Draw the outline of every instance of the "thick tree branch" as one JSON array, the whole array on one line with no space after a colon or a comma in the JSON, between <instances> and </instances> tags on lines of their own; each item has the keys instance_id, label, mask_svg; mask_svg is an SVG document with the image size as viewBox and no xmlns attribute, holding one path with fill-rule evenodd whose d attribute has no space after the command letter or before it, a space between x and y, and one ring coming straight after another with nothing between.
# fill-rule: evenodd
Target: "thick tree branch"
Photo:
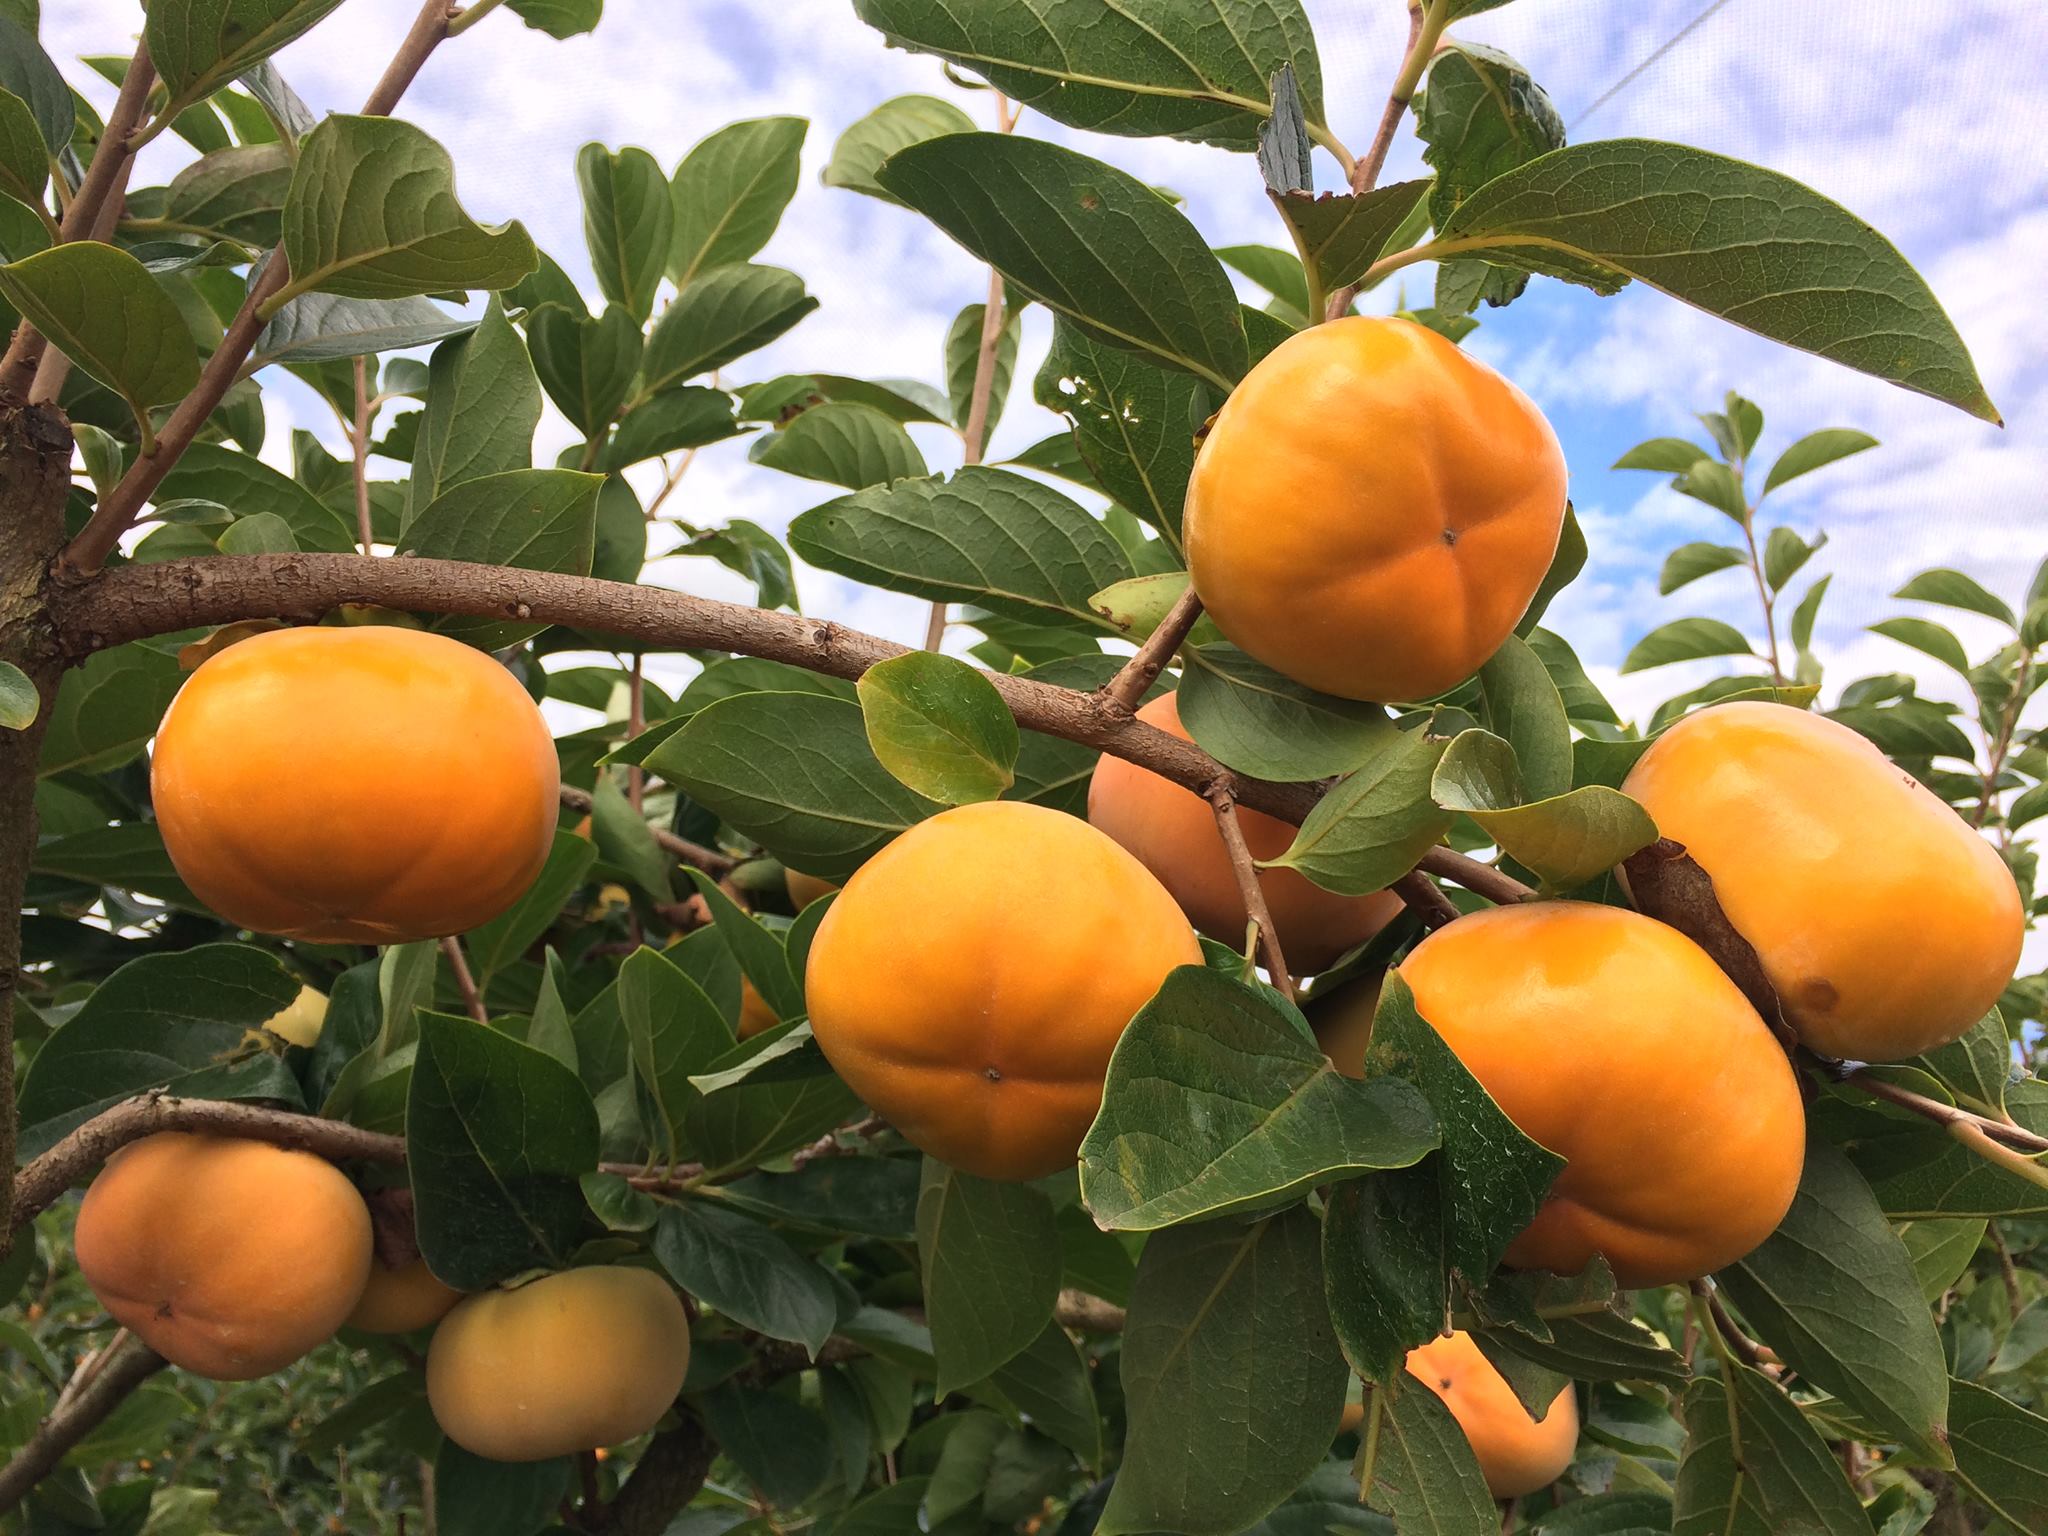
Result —
<instances>
[{"instance_id":1,"label":"thick tree branch","mask_svg":"<svg viewBox=\"0 0 2048 1536\"><path fill-rule=\"evenodd\" d=\"M100 1425L137 1387L168 1363L134 1337L123 1336L101 1353L85 1359L53 1409L31 1437L0 1471L0 1514L13 1509L40 1480L56 1468L66 1454Z\"/></svg>"},{"instance_id":2,"label":"thick tree branch","mask_svg":"<svg viewBox=\"0 0 2048 1536\"><path fill-rule=\"evenodd\" d=\"M1293 998L1294 989L1264 890L1260 884L1254 860L1245 839L1229 785L1220 781L1209 786L1205 793L1213 812L1246 911L1257 932L1258 950L1273 987L1286 997Z\"/></svg>"},{"instance_id":3,"label":"thick tree branch","mask_svg":"<svg viewBox=\"0 0 2048 1536\"><path fill-rule=\"evenodd\" d=\"M1132 711L1185 640L1203 613L1201 600L1191 584L1181 595L1137 651L1098 692L1100 697L1125 711Z\"/></svg>"},{"instance_id":4,"label":"thick tree branch","mask_svg":"<svg viewBox=\"0 0 2048 1536\"><path fill-rule=\"evenodd\" d=\"M264 328L263 306L288 284L289 269L282 244L273 249L253 278L241 308L207 362L194 389L176 406L151 448L137 458L61 556L60 567L68 574L90 573L100 567L227 394ZM448 35L450 8L446 0L426 0L405 39L362 108L362 115L387 116L437 45Z\"/></svg>"}]
</instances>

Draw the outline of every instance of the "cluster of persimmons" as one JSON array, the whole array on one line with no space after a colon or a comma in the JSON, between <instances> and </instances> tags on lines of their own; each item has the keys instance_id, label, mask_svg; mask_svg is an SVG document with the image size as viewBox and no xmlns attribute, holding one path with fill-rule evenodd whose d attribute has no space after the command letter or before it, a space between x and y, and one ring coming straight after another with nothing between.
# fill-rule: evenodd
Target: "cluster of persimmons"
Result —
<instances>
[{"instance_id":1,"label":"cluster of persimmons","mask_svg":"<svg viewBox=\"0 0 2048 1536\"><path fill-rule=\"evenodd\" d=\"M1084 819L1008 800L954 807L904 832L851 876L816 932L804 980L815 1038L842 1078L914 1146L989 1179L1032 1180L1074 1164L1120 1034L1173 968L1203 961L1195 931L1239 944L1248 914L1208 804L1193 792L1125 761L1101 760ZM1285 341L1233 393L1201 447L1184 514L1192 584L1224 636L1279 672L1330 694L1378 702L1427 700L1468 678L1514 629L1547 572L1564 516L1565 463L1549 424L1513 385L1431 332L1402 320L1343 319ZM254 930L319 942L391 943L467 931L516 900L542 864L557 819L557 758L537 709L489 656L428 632L375 627L270 631L233 644L201 665L164 718L153 760L156 815L180 876L223 917ZM1778 1225L1799 1184L1805 1139L1801 1095L1786 1052L1742 991L1683 933L1621 906L1547 899L1469 913L1428 935L1398 965L1420 1012L1525 1133L1566 1160L1548 1200L1507 1252L1510 1265L1572 1274L1602 1256L1625 1288L1689 1281L1740 1259ZM457 1442L488 1457L529 1459L616 1442L649 1428L677 1393L689 1354L687 1315L666 1280L633 1266L579 1269L460 1299L418 1263L389 1271L375 1261L365 1203L342 1173L316 1157L263 1144L161 1134L120 1152L90 1189L76 1228L80 1265L111 1313L177 1364L216 1377L273 1371L343 1326L402 1333L433 1326L427 1381L436 1417ZM1848 728L1783 704L1734 702L1686 716L1656 738L1624 786L1709 873L1727 917L1755 949L1801 1042L1832 1057L1895 1061L1957 1038L1994 1002L2017 960L2023 921L2016 887L1992 848L1928 791ZM1577 1440L1572 1392L1533 1420L1469 1338L1451 1334L1413 1352L1408 1370L1452 1405L1499 1496L1533 1491L1562 1472ZM1313 974L1372 938L1400 908L1394 895L1336 896L1285 869L1257 875L1289 957ZM1359 1074L1378 986L1362 979L1309 1006L1336 1069ZM1292 829L1246 812L1243 832L1254 856L1280 855ZM1172 693L1139 718L1185 737ZM791 872L799 906L831 887Z\"/></svg>"}]
</instances>

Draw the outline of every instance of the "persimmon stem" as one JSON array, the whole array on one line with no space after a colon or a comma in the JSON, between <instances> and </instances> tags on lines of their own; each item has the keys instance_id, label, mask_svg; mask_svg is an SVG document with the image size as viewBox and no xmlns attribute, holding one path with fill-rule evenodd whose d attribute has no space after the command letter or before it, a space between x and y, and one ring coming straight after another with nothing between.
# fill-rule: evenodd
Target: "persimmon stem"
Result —
<instances>
[{"instance_id":1,"label":"persimmon stem","mask_svg":"<svg viewBox=\"0 0 2048 1536\"><path fill-rule=\"evenodd\" d=\"M150 450L140 454L58 559L61 573L73 577L98 571L140 514L145 503L193 441L234 383L265 326L265 306L289 283L289 267L281 242L253 277L242 306L205 365L193 390L175 407ZM448 0L426 0L393 59L363 105L361 116L388 116L437 45L451 32ZM109 130L102 145L118 137Z\"/></svg>"},{"instance_id":2,"label":"persimmon stem","mask_svg":"<svg viewBox=\"0 0 2048 1536\"><path fill-rule=\"evenodd\" d=\"M0 1470L0 1514L14 1509L23 1498L150 1376L165 1368L168 1362L139 1340L124 1334L83 1361L53 1408L29 1439Z\"/></svg>"},{"instance_id":3,"label":"persimmon stem","mask_svg":"<svg viewBox=\"0 0 2048 1536\"><path fill-rule=\"evenodd\" d=\"M489 1025L489 1015L465 956L459 937L449 934L439 941L442 952L448 961L467 1012L478 1024Z\"/></svg>"},{"instance_id":4,"label":"persimmon stem","mask_svg":"<svg viewBox=\"0 0 2048 1536\"><path fill-rule=\"evenodd\" d=\"M739 862L730 856L658 828L650 828L658 845L682 862L703 870L716 878L729 873ZM589 814L593 803L592 796L586 791L565 784L560 791L560 800L565 807L580 815Z\"/></svg>"},{"instance_id":5,"label":"persimmon stem","mask_svg":"<svg viewBox=\"0 0 2048 1536\"><path fill-rule=\"evenodd\" d=\"M374 545L367 463L371 420L370 394L367 384L367 364L362 356L353 359L353 425L351 434L353 485L359 537L362 553L366 556L374 555Z\"/></svg>"},{"instance_id":6,"label":"persimmon stem","mask_svg":"<svg viewBox=\"0 0 2048 1536\"><path fill-rule=\"evenodd\" d=\"M2037 1157L2025 1154L1993 1138L1975 1117L1949 1120L1945 1128L1953 1138L1985 1160L2026 1181L2048 1188L2048 1166Z\"/></svg>"},{"instance_id":7,"label":"persimmon stem","mask_svg":"<svg viewBox=\"0 0 2048 1536\"><path fill-rule=\"evenodd\" d=\"M1509 905L1532 899L1537 893L1530 887L1495 867L1442 846L1430 848L1415 867L1419 871L1445 879L1496 904Z\"/></svg>"},{"instance_id":8,"label":"persimmon stem","mask_svg":"<svg viewBox=\"0 0 2048 1536\"><path fill-rule=\"evenodd\" d=\"M1259 952L1273 986L1289 999L1295 995L1281 945L1252 854L1245 839L1229 782L1220 780L1208 787L1204 794L1212 808L1248 917L1256 925Z\"/></svg>"},{"instance_id":9,"label":"persimmon stem","mask_svg":"<svg viewBox=\"0 0 2048 1536\"><path fill-rule=\"evenodd\" d=\"M1137 651L1099 691L1097 696L1127 711L1134 711L1139 701L1157 678L1167 662L1185 640L1202 614L1201 600L1191 584L1181 595Z\"/></svg>"},{"instance_id":10,"label":"persimmon stem","mask_svg":"<svg viewBox=\"0 0 2048 1536\"><path fill-rule=\"evenodd\" d=\"M2029 1154L2048 1153L2048 1138L2015 1124L1976 1113L1923 1095L1877 1076L1865 1068L1847 1068L1841 1063L1817 1057L1820 1067L1836 1081L1938 1123L1955 1135L1957 1125L1972 1127L1987 1140Z\"/></svg>"},{"instance_id":11,"label":"persimmon stem","mask_svg":"<svg viewBox=\"0 0 2048 1536\"><path fill-rule=\"evenodd\" d=\"M1760 1345L1743 1331L1728 1311L1710 1282L1697 1279L1689 1283L1692 1293L1705 1308L1713 1326L1713 1332L1742 1363L1756 1369L1764 1362L1764 1352Z\"/></svg>"}]
</instances>

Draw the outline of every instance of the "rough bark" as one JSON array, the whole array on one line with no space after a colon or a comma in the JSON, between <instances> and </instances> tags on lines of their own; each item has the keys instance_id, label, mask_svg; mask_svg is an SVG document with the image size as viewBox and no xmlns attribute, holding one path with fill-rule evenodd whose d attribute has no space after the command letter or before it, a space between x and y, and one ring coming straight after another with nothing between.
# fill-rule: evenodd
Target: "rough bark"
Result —
<instances>
[{"instance_id":1,"label":"rough bark","mask_svg":"<svg viewBox=\"0 0 2048 1536\"><path fill-rule=\"evenodd\" d=\"M24 731L0 729L0 1170L14 1167L16 1122L13 1074L13 1008L22 965L20 915L36 837L34 794L41 745L61 672L61 660L48 622L45 598L47 569L63 540L63 511L69 487L72 438L64 416L53 408L16 405L0 408L0 658L23 670L35 684L42 702L35 721ZM7 1190L0 1188L0 1243L10 1228Z\"/></svg>"},{"instance_id":2,"label":"rough bark","mask_svg":"<svg viewBox=\"0 0 2048 1536\"><path fill-rule=\"evenodd\" d=\"M43 1478L56 1468L66 1454L104 1421L143 1382L168 1363L136 1338L119 1339L107 1353L89 1362L23 1447L0 1470L0 1514L12 1509Z\"/></svg>"}]
</instances>

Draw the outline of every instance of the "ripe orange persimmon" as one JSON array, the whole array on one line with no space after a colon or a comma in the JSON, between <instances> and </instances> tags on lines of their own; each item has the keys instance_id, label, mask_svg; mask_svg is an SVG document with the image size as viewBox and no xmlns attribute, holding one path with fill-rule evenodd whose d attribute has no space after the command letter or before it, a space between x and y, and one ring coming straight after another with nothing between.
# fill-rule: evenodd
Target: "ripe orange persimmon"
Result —
<instances>
[{"instance_id":1,"label":"ripe orange persimmon","mask_svg":"<svg viewBox=\"0 0 2048 1536\"><path fill-rule=\"evenodd\" d=\"M431 1273L423 1259L416 1259L395 1268L373 1261L363 1294L346 1321L349 1327L376 1334L406 1334L434 1325L462 1298L463 1293L445 1285Z\"/></svg>"},{"instance_id":2,"label":"ripe orange persimmon","mask_svg":"<svg viewBox=\"0 0 2048 1536\"><path fill-rule=\"evenodd\" d=\"M1735 928L1753 945L1802 1043L1832 1056L1883 1062L1908 1057L1957 1039L1997 1001L2019 961L2023 934L2022 902L2012 875L1991 845L1936 796L1851 728L1807 711L1768 702L1737 702L1707 708L1681 719L1655 740L1623 785L1711 876L1717 898Z\"/></svg>"},{"instance_id":3,"label":"ripe orange persimmon","mask_svg":"<svg viewBox=\"0 0 2048 1536\"><path fill-rule=\"evenodd\" d=\"M1220 942L1241 948L1246 934L1246 910L1210 805L1200 796L1142 767L1105 754L1092 772L1087 818L1137 857L1167 888L1199 931ZM1399 898L1386 890L1352 898L1325 891L1292 869L1268 869L1258 876L1290 969L1306 975L1320 971L1379 931L1402 908ZM1248 847L1256 859L1274 858L1291 846L1296 828L1259 812L1240 807L1238 817ZM1185 740L1190 739L1179 718L1176 695L1165 694L1138 709L1138 719Z\"/></svg>"},{"instance_id":4,"label":"ripe orange persimmon","mask_svg":"<svg viewBox=\"0 0 2048 1536\"><path fill-rule=\"evenodd\" d=\"M749 979L743 975L741 979L741 1009L736 1029L737 1039L746 1040L775 1027L780 1021L776 1012Z\"/></svg>"},{"instance_id":5,"label":"ripe orange persimmon","mask_svg":"<svg viewBox=\"0 0 2048 1536\"><path fill-rule=\"evenodd\" d=\"M807 960L807 1000L816 1040L841 1077L874 1109L923 1150L965 1172L996 1178L1029 1180L1071 1164L1099 1105L1108 1059L1126 1024L1175 966L1201 963L1200 947L1170 895L1130 853L1079 818L1027 803L998 801L956 807L905 831L852 876L819 927Z\"/></svg>"},{"instance_id":6,"label":"ripe orange persimmon","mask_svg":"<svg viewBox=\"0 0 2048 1536\"><path fill-rule=\"evenodd\" d=\"M840 885L822 878L792 869L785 869L784 876L787 892L792 905L799 912L824 896L840 889Z\"/></svg>"},{"instance_id":7,"label":"ripe orange persimmon","mask_svg":"<svg viewBox=\"0 0 2048 1536\"><path fill-rule=\"evenodd\" d=\"M1471 675L1505 639L1528 607L1555 552L1566 500L1566 467L1557 438L1539 411L1513 384L1426 327L1402 319L1351 317L1312 327L1286 340L1252 369L1220 411L1197 457L1185 504L1185 544L1192 580L1210 617L1233 643L1289 677L1335 696L1409 702L1441 693Z\"/></svg>"},{"instance_id":8,"label":"ripe orange persimmon","mask_svg":"<svg viewBox=\"0 0 2048 1536\"><path fill-rule=\"evenodd\" d=\"M335 1167L314 1155L254 1141L165 1131L118 1150L87 1191L76 1221L74 1243L80 1272L111 1315L172 1363L215 1380L248 1380L274 1372L326 1341L347 1318L363 1293L372 1261L370 1213L352 1183Z\"/></svg>"},{"instance_id":9,"label":"ripe orange persimmon","mask_svg":"<svg viewBox=\"0 0 2048 1536\"><path fill-rule=\"evenodd\" d=\"M1408 1352L1404 1369L1443 1400L1469 1441L1491 1494L1497 1499L1515 1498L1536 1492L1554 1482L1573 1461L1580 1423L1575 1395L1569 1386L1559 1392L1540 1421L1534 1418L1467 1332L1454 1331Z\"/></svg>"},{"instance_id":10,"label":"ripe orange persimmon","mask_svg":"<svg viewBox=\"0 0 2048 1536\"><path fill-rule=\"evenodd\" d=\"M1746 998L1704 951L1676 930L1625 909L1583 903L1543 902L1466 914L1424 939L1398 966L1419 1011L1525 1134L1568 1160L1537 1217L1506 1251L1509 1264L1572 1274L1603 1253L1624 1288L1660 1285L1699 1277L1743 1257L1776 1227L1793 1200L1804 1160L1804 1115L1793 1071L1777 1041Z\"/></svg>"},{"instance_id":11,"label":"ripe orange persimmon","mask_svg":"<svg viewBox=\"0 0 2048 1536\"><path fill-rule=\"evenodd\" d=\"M311 627L259 633L212 656L184 683L158 730L152 765L152 796L164 841L181 878L219 915L249 929L317 942L392 943L464 932L498 915L526 890L546 858L557 822L559 785L556 751L537 708L510 673L486 654L440 635L388 627Z\"/></svg>"},{"instance_id":12,"label":"ripe orange persimmon","mask_svg":"<svg viewBox=\"0 0 2048 1536\"><path fill-rule=\"evenodd\" d=\"M1362 1079L1365 1052L1370 1043L1373 1021L1380 993L1380 974L1376 972L1350 980L1326 997L1317 997L1305 1010L1319 1044L1338 1071L1349 1077Z\"/></svg>"},{"instance_id":13,"label":"ripe orange persimmon","mask_svg":"<svg viewBox=\"0 0 2048 1536\"><path fill-rule=\"evenodd\" d=\"M476 1455L505 1462L536 1461L622 1443L650 1430L677 1397L687 1369L691 1346L687 1315L677 1294L662 1277L646 1269L600 1265L559 1272L518 1287L469 1295L442 1319L429 1345L427 1368L428 1399L437 1422L449 1437Z\"/></svg>"}]
</instances>

